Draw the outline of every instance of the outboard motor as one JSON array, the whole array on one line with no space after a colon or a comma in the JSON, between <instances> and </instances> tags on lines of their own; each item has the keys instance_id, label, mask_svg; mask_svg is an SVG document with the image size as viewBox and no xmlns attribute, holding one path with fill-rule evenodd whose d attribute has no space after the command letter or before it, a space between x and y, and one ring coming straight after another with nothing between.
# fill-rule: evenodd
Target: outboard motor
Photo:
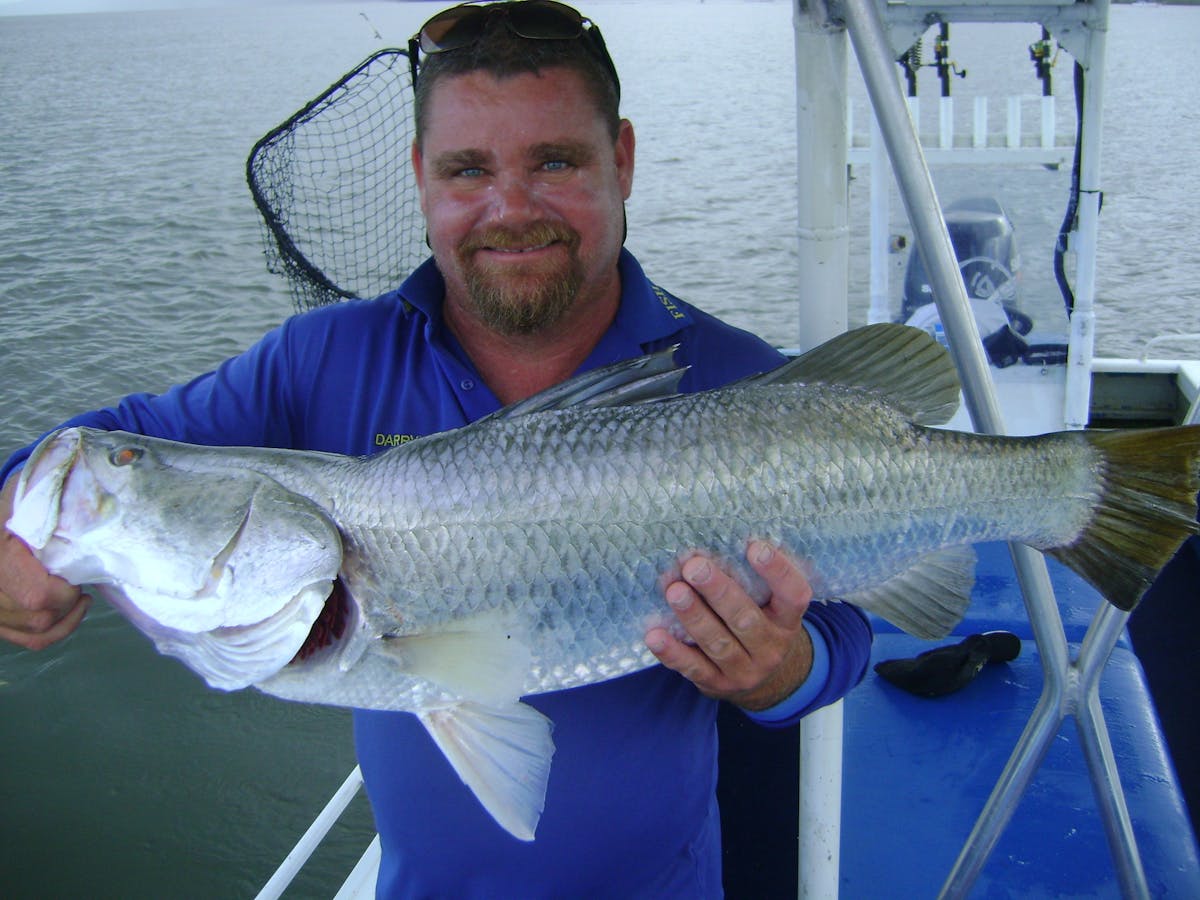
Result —
<instances>
[{"instance_id":1,"label":"outboard motor","mask_svg":"<svg viewBox=\"0 0 1200 900\"><path fill-rule=\"evenodd\" d=\"M1019 284L1020 262L1013 225L1000 203L990 196L958 200L945 208L944 217L984 344L994 365L1005 366L1017 361L1027 347L1021 337L1031 331L1032 319L1020 310ZM911 251L905 277L900 320L940 336L940 324L927 274L919 253Z\"/></svg>"}]
</instances>

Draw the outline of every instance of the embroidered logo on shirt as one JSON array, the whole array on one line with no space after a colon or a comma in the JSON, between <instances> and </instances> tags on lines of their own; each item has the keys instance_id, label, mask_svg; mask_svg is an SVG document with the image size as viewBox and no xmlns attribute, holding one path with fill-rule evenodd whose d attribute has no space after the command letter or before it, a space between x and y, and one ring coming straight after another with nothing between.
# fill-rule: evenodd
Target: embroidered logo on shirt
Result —
<instances>
[{"instance_id":1,"label":"embroidered logo on shirt","mask_svg":"<svg viewBox=\"0 0 1200 900\"><path fill-rule=\"evenodd\" d=\"M401 445L417 439L421 435L412 434L390 433L376 433L374 439L375 446L380 447L388 447Z\"/></svg>"},{"instance_id":2,"label":"embroidered logo on shirt","mask_svg":"<svg viewBox=\"0 0 1200 900\"><path fill-rule=\"evenodd\" d=\"M671 317L675 319L682 319L686 318L686 314L677 306L673 298L662 289L656 285L651 285L655 294Z\"/></svg>"}]
</instances>

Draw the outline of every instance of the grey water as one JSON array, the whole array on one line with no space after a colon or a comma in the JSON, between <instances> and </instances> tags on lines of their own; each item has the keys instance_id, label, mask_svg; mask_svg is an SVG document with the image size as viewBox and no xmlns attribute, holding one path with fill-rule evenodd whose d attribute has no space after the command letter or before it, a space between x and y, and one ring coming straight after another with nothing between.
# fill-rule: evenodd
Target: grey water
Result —
<instances>
[{"instance_id":1,"label":"grey water","mask_svg":"<svg viewBox=\"0 0 1200 900\"><path fill-rule=\"evenodd\" d=\"M103 405L133 390L160 390L237 352L293 311L286 285L265 269L258 219L243 177L245 159L254 141L376 49L402 45L434 5L342 2L0 18L0 452L7 453L78 410ZM160 657L118 616L99 605L72 639L39 654L0 646L0 896L231 897L253 895L355 762L345 711L287 704L249 693L216 694L174 661ZM603 29L623 79L624 112L636 126L639 152L628 243L654 278L672 291L781 345L797 344L796 308L806 297L796 271L793 47L790 2L613 2L582 4ZM1142 5L1113 7L1105 111L1097 350L1104 355L1136 355L1155 334L1200 332L1196 150L1200 146L1199 9ZM1017 226L1027 307L1042 330L1066 330L1063 308L1051 275L1051 248L1067 202L1069 172L1032 166L1004 169L954 166L934 170L942 200L985 193L1000 197ZM1035 25L955 27L951 53L968 75L953 85L965 118L973 95L984 92L1000 110L1005 96L1039 93L1026 48L1039 36ZM371 837L369 810L360 802L296 894L327 897ZM851 324L867 320L867 178L857 169L851 188ZM1054 72L1062 128L1071 131L1070 69L1065 57ZM924 71L921 91L933 110L937 82ZM899 201L893 196L892 232L907 233ZM1193 357L1197 348L1184 342L1172 349Z\"/></svg>"}]
</instances>

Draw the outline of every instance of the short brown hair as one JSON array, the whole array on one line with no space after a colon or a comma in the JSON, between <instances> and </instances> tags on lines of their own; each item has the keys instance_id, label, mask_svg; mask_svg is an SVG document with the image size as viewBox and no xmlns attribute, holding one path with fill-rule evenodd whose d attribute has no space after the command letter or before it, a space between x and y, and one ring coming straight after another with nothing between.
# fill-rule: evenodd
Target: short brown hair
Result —
<instances>
[{"instance_id":1,"label":"short brown hair","mask_svg":"<svg viewBox=\"0 0 1200 900\"><path fill-rule=\"evenodd\" d=\"M491 22L481 39L467 46L422 57L415 88L414 115L416 142L420 144L427 122L429 100L439 80L478 71L488 72L499 80L527 73L538 74L546 68L564 68L577 72L582 78L613 139L619 135L619 94L612 76L580 39L559 40L527 39L512 33L501 20Z\"/></svg>"}]
</instances>

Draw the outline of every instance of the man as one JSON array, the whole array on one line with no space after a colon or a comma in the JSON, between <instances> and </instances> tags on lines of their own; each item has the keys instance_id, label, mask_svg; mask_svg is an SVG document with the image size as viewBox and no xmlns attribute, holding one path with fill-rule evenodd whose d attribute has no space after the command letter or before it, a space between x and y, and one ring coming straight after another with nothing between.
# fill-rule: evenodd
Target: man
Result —
<instances>
[{"instance_id":1,"label":"man","mask_svg":"<svg viewBox=\"0 0 1200 900\"><path fill-rule=\"evenodd\" d=\"M396 290L372 301L344 303L291 319L242 355L162 396L132 395L110 409L77 416L71 423L130 430L199 444L286 446L364 455L376 449L376 435L422 435L457 427L591 368L679 343L685 390L704 390L777 365L781 357L761 341L699 312L651 283L624 245L624 203L632 188L635 142L631 123L618 117L619 83L597 28L569 7L541 0L448 9L426 23L413 45L417 132L412 156L433 255ZM715 698L732 701L764 724L784 725L846 693L864 674L870 629L858 610L838 604L807 607L812 593L793 560L757 541L747 555L772 592L761 610L710 558L696 553L663 592L691 641L653 627L645 641L664 666L598 685L528 698L555 723L556 756L536 841L520 843L491 822L411 715L355 711L356 744L383 847L379 896L717 896L721 891L719 822L715 802ZM87 598L43 570L17 538L5 532L0 553L0 638L39 648L70 634L86 612ZM1 469L0 516L7 521L21 452Z\"/></svg>"}]
</instances>

